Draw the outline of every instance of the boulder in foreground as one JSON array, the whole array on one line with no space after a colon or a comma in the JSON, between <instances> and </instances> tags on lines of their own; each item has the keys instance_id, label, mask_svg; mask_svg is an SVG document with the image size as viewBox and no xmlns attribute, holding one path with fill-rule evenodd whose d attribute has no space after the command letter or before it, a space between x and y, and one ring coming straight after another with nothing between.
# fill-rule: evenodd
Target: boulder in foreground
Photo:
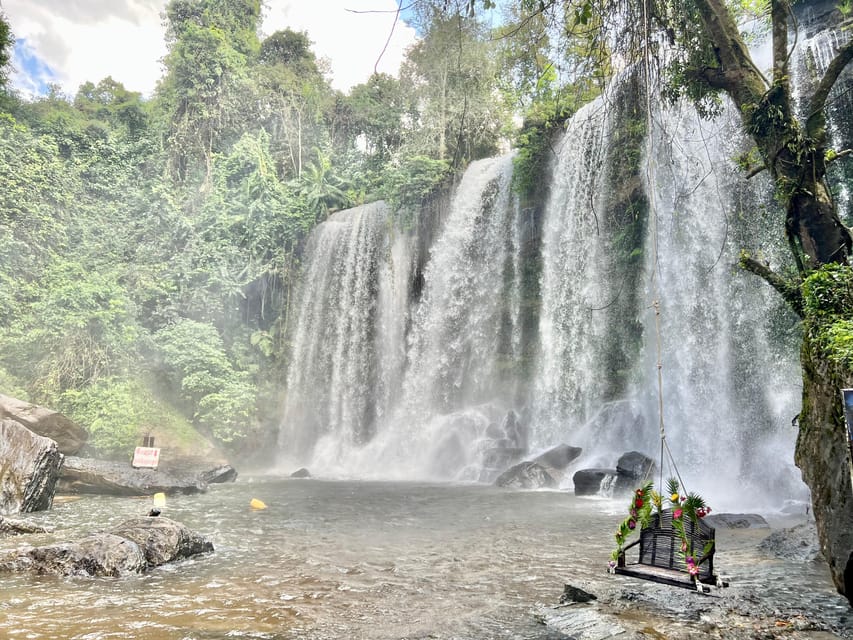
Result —
<instances>
[{"instance_id":1,"label":"boulder in foreground","mask_svg":"<svg viewBox=\"0 0 853 640\"><path fill-rule=\"evenodd\" d=\"M148 569L170 562L213 551L213 545L208 540L179 523L163 517L140 517L125 522L109 532L93 534L76 542L69 542L37 547L27 546L0 554L0 571L15 572L30 572L39 575L116 577L142 573Z\"/></svg>"},{"instance_id":2,"label":"boulder in foreground","mask_svg":"<svg viewBox=\"0 0 853 640\"><path fill-rule=\"evenodd\" d=\"M63 461L63 457L54 441L36 434L24 426L11 419L0 419L0 514L24 513L49 509L52 503L57 481Z\"/></svg>"}]
</instances>

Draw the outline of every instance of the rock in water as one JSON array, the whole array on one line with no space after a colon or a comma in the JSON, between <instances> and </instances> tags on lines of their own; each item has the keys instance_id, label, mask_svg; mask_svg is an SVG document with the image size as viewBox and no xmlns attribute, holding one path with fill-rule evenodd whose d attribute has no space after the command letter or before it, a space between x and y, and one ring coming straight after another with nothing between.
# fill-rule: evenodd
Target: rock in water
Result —
<instances>
[{"instance_id":1,"label":"rock in water","mask_svg":"<svg viewBox=\"0 0 853 640\"><path fill-rule=\"evenodd\" d=\"M707 525L720 529L770 528L767 522L760 514L743 514L721 513L707 516L705 519Z\"/></svg>"},{"instance_id":2,"label":"rock in water","mask_svg":"<svg viewBox=\"0 0 853 640\"><path fill-rule=\"evenodd\" d=\"M640 483L645 479L653 479L657 465L653 459L638 451L632 451L624 454L618 459L616 467L618 474L628 480L628 484Z\"/></svg>"},{"instance_id":3,"label":"rock in water","mask_svg":"<svg viewBox=\"0 0 853 640\"><path fill-rule=\"evenodd\" d=\"M24 571L44 575L75 576L103 576L116 577L141 573L150 568L174 561L213 551L212 543L179 523L163 517L153 518L141 517L125 522L109 532L91 535L76 542L69 542L38 547L24 547L0 554L0 571Z\"/></svg>"},{"instance_id":4,"label":"rock in water","mask_svg":"<svg viewBox=\"0 0 853 640\"><path fill-rule=\"evenodd\" d=\"M578 470L573 476L574 491L575 495L582 496L599 494L602 491L603 483L612 487L615 483L619 473L614 469L600 468Z\"/></svg>"},{"instance_id":5,"label":"rock in water","mask_svg":"<svg viewBox=\"0 0 853 640\"><path fill-rule=\"evenodd\" d=\"M125 522L113 529L110 533L135 542L142 550L148 566L153 567L174 561L213 551L212 543L183 525L168 518L161 517L139 517Z\"/></svg>"},{"instance_id":6,"label":"rock in water","mask_svg":"<svg viewBox=\"0 0 853 640\"><path fill-rule=\"evenodd\" d=\"M525 489L553 488L557 486L557 482L548 472L545 468L538 464L533 462L523 462L512 467L498 477L495 483L498 486Z\"/></svg>"},{"instance_id":7,"label":"rock in water","mask_svg":"<svg viewBox=\"0 0 853 640\"><path fill-rule=\"evenodd\" d=\"M50 509L56 485L63 461L63 457L54 441L36 434L17 422L9 419L0 419L0 514L10 514Z\"/></svg>"},{"instance_id":8,"label":"rock in water","mask_svg":"<svg viewBox=\"0 0 853 640\"><path fill-rule=\"evenodd\" d=\"M19 423L38 435L52 439L56 442L60 453L70 455L77 453L87 440L88 435L86 431L64 415L53 410L0 394L0 418L7 418Z\"/></svg>"},{"instance_id":9,"label":"rock in water","mask_svg":"<svg viewBox=\"0 0 853 640\"><path fill-rule=\"evenodd\" d=\"M46 533L49 529L22 520L0 517L0 536L9 535L17 535L39 533Z\"/></svg>"}]
</instances>

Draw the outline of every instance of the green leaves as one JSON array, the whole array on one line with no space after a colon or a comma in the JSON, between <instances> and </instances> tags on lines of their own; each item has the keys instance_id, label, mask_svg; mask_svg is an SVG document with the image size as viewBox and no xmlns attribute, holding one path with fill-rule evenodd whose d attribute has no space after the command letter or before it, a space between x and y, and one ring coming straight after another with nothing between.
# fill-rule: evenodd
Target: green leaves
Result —
<instances>
[{"instance_id":1,"label":"green leaves","mask_svg":"<svg viewBox=\"0 0 853 640\"><path fill-rule=\"evenodd\" d=\"M229 443L244 436L253 423L256 391L247 373L235 369L225 351L224 344L215 327L188 319L184 319L156 333L155 340L163 356L164 372L169 379L180 388L182 397L192 412L195 422L206 429L214 438L223 443Z\"/></svg>"}]
</instances>

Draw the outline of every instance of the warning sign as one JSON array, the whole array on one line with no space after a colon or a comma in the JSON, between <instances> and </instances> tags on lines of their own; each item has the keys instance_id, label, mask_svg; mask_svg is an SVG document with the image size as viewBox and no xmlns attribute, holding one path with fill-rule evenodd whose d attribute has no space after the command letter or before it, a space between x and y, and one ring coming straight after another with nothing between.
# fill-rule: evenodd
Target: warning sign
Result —
<instances>
[{"instance_id":1,"label":"warning sign","mask_svg":"<svg viewBox=\"0 0 853 640\"><path fill-rule=\"evenodd\" d=\"M160 448L148 447L136 447L135 450L132 462L132 467L137 468L148 468L157 469L159 462Z\"/></svg>"}]
</instances>

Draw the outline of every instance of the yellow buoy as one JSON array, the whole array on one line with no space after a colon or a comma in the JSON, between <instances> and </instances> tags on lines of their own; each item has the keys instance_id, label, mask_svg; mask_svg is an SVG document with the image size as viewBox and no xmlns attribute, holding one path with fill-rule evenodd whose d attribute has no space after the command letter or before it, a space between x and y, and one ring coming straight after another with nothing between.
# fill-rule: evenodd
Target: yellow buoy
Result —
<instances>
[{"instance_id":1,"label":"yellow buoy","mask_svg":"<svg viewBox=\"0 0 853 640\"><path fill-rule=\"evenodd\" d=\"M153 505L160 508L165 507L166 501L165 493L159 492L154 494L153 499Z\"/></svg>"},{"instance_id":2,"label":"yellow buoy","mask_svg":"<svg viewBox=\"0 0 853 640\"><path fill-rule=\"evenodd\" d=\"M250 502L250 508L257 510L262 510L267 508L267 505L262 501L254 497Z\"/></svg>"}]
</instances>

